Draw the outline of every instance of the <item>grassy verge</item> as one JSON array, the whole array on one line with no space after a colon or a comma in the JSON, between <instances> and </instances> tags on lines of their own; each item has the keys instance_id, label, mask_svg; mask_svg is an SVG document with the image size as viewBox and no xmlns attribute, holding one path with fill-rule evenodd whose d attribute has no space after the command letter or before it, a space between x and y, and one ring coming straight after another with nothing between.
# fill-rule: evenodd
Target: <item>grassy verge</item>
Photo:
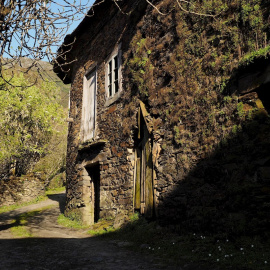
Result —
<instances>
[{"instance_id":1,"label":"grassy verge","mask_svg":"<svg viewBox=\"0 0 270 270\"><path fill-rule=\"evenodd\" d=\"M106 234L115 233L113 232L117 231L113 226L114 219L101 219L101 220L90 227L87 233L93 236L101 236Z\"/></svg>"},{"instance_id":2,"label":"grassy verge","mask_svg":"<svg viewBox=\"0 0 270 270\"><path fill-rule=\"evenodd\" d=\"M162 228L154 222L147 222L146 220L137 218L129 223L123 228L112 233L103 235L103 237L125 241L132 243L132 248L139 252L148 253L160 258L169 265L171 264L182 265L188 264L205 265L206 269L231 269L236 270L240 269L251 270L268 270L270 266L270 259L269 240L263 239L259 237L256 238L244 237L229 239L223 235L216 235L208 236L197 234L186 234L184 235L174 234L166 228Z\"/></svg>"},{"instance_id":3,"label":"grassy verge","mask_svg":"<svg viewBox=\"0 0 270 270\"><path fill-rule=\"evenodd\" d=\"M120 229L113 229L113 220L101 220L89 228L88 233L94 236L116 241L127 242L127 246L133 250L151 255L161 259L162 263L169 265L177 265L182 266L188 264L193 264L207 267L204 269L217 269L221 270L225 269L242 270L268 270L270 262L269 260L270 256L269 244L266 240L259 237L255 238L243 237L233 239L229 239L223 235L215 235L209 236L197 234L189 234L181 235L172 233L169 229L160 227L156 222L148 222L144 219L135 215L130 218L130 222ZM69 226L68 219L62 216L61 219L64 218L67 226L80 229L85 228L73 221Z\"/></svg>"},{"instance_id":4,"label":"grassy verge","mask_svg":"<svg viewBox=\"0 0 270 270\"><path fill-rule=\"evenodd\" d=\"M74 220L71 219L64 216L64 214L60 214L57 221L58 221L58 224L65 227L77 229L85 229L89 227L87 226L82 225L82 223L74 219Z\"/></svg>"},{"instance_id":5,"label":"grassy verge","mask_svg":"<svg viewBox=\"0 0 270 270\"><path fill-rule=\"evenodd\" d=\"M56 188L50 189L45 192L46 196L49 195L57 194L65 191L66 188L64 187L58 187Z\"/></svg>"},{"instance_id":6,"label":"grassy verge","mask_svg":"<svg viewBox=\"0 0 270 270\"><path fill-rule=\"evenodd\" d=\"M113 219L100 219L98 222L91 226L84 225L79 221L75 219L71 219L70 217L65 217L64 214L60 214L58 218L58 224L65 227L76 229L81 230L79 229L87 230L87 233L93 236L101 236L105 234L114 232L116 231L113 227Z\"/></svg>"},{"instance_id":7,"label":"grassy verge","mask_svg":"<svg viewBox=\"0 0 270 270\"><path fill-rule=\"evenodd\" d=\"M17 203L12 205L6 206L4 206L0 207L0 214L3 213L18 209L24 206L26 206L40 202L45 200L49 198L45 195L41 195L43 196L39 196L32 200L28 202L22 203Z\"/></svg>"}]
</instances>

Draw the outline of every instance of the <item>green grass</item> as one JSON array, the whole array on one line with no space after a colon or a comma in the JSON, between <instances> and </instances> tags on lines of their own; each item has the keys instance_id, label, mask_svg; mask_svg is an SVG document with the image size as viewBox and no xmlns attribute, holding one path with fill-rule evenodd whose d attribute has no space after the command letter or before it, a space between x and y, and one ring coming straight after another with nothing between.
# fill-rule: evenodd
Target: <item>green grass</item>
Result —
<instances>
[{"instance_id":1,"label":"green grass","mask_svg":"<svg viewBox=\"0 0 270 270\"><path fill-rule=\"evenodd\" d=\"M65 191L67 189L64 187L58 187L56 188L50 189L45 192L46 195L51 195L60 193Z\"/></svg>"},{"instance_id":2,"label":"green grass","mask_svg":"<svg viewBox=\"0 0 270 270\"><path fill-rule=\"evenodd\" d=\"M84 225L75 217L67 217L63 214L60 214L58 218L58 224L62 226L79 230L82 229L84 230L88 228L87 233L93 236L100 236L105 234L114 232L115 230L113 227L113 219L101 219L96 223L93 225Z\"/></svg>"},{"instance_id":3,"label":"green grass","mask_svg":"<svg viewBox=\"0 0 270 270\"><path fill-rule=\"evenodd\" d=\"M15 226L10 229L11 234L15 237L19 237L26 238L33 237L33 236L29 230L29 229L24 226Z\"/></svg>"},{"instance_id":4,"label":"green grass","mask_svg":"<svg viewBox=\"0 0 270 270\"><path fill-rule=\"evenodd\" d=\"M77 229L84 229L88 228L88 226L82 225L82 223L76 220L72 220L69 218L64 216L64 214L60 214L57 221L58 221L58 224L65 227Z\"/></svg>"},{"instance_id":5,"label":"green grass","mask_svg":"<svg viewBox=\"0 0 270 270\"><path fill-rule=\"evenodd\" d=\"M223 270L227 269L242 270L268 270L270 261L269 239L268 241L260 237L255 238L245 237L241 237L229 239L224 235L205 235L192 233L182 234L173 233L167 228L160 227L156 222L149 222L142 218L137 213L130 217L130 222L120 229L113 229L113 219L108 220L104 219L100 220L92 226L88 227L67 218L63 215L59 215L58 222L61 225L77 229L88 229L87 233L97 237L101 237L110 240L123 241L131 243L130 248L137 252L141 252L149 254L159 258L161 263L168 265L177 265L182 266L186 264L193 264L206 267L206 269L216 269Z\"/></svg>"},{"instance_id":6,"label":"green grass","mask_svg":"<svg viewBox=\"0 0 270 270\"><path fill-rule=\"evenodd\" d=\"M115 232L116 230L113 226L113 219L100 219L100 220L89 228L91 229L87 231L87 233L93 236L103 236L103 235Z\"/></svg>"},{"instance_id":7,"label":"green grass","mask_svg":"<svg viewBox=\"0 0 270 270\"><path fill-rule=\"evenodd\" d=\"M32 232L31 234L30 228L27 227L28 223L31 218L40 214L44 211L51 208L53 206L51 205L49 206L48 206L41 208L28 212L22 214L17 216L13 222L14 224L10 229L11 234L16 237L22 237L24 238L33 237Z\"/></svg>"},{"instance_id":8,"label":"green grass","mask_svg":"<svg viewBox=\"0 0 270 270\"><path fill-rule=\"evenodd\" d=\"M111 233L116 231L113 227L113 219L101 219L96 223L93 225L84 225L79 221L74 218L64 216L64 214L60 214L58 218L58 224L65 227L81 230L80 229L86 230L87 228L87 233L93 236L100 236Z\"/></svg>"},{"instance_id":9,"label":"green grass","mask_svg":"<svg viewBox=\"0 0 270 270\"><path fill-rule=\"evenodd\" d=\"M168 229L160 227L156 222L148 222L142 218L134 217L126 226L121 229L102 235L111 239L129 242L132 243L131 248L138 252L148 253L160 258L162 262L169 265L174 264L181 266L192 263L199 265L203 265L209 269L232 269L236 270L240 269L251 270L269 270L270 258L269 242L259 237L255 238L245 237L231 239L227 239L224 235L216 235L208 236L197 234L187 234L181 235L173 233Z\"/></svg>"},{"instance_id":10,"label":"green grass","mask_svg":"<svg viewBox=\"0 0 270 270\"><path fill-rule=\"evenodd\" d=\"M40 202L45 200L49 198L45 195L40 195L42 196L39 196L28 202L22 203L17 203L12 205L6 206L4 206L0 207L0 214L3 213L15 210L20 208L26 206Z\"/></svg>"}]
</instances>

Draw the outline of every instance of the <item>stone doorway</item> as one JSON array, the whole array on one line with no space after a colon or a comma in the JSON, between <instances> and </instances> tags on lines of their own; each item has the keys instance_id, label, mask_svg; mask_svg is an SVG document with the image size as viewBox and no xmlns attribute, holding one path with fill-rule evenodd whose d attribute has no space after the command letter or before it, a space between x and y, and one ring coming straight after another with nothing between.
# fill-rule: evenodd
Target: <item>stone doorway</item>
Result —
<instances>
[{"instance_id":1,"label":"stone doorway","mask_svg":"<svg viewBox=\"0 0 270 270\"><path fill-rule=\"evenodd\" d=\"M90 178L91 189L90 196L90 224L92 224L98 221L100 217L100 168L99 164L96 164L85 168Z\"/></svg>"}]
</instances>

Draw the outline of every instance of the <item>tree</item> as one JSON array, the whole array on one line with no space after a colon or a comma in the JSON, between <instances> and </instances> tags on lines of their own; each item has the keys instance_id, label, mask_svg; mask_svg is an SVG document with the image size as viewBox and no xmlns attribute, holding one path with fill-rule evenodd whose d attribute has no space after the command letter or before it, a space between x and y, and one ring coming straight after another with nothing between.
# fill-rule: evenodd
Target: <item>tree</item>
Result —
<instances>
[{"instance_id":1,"label":"tree","mask_svg":"<svg viewBox=\"0 0 270 270\"><path fill-rule=\"evenodd\" d=\"M75 20L79 20L89 10L93 0L78 1L72 0L62 0L58 1L50 0L0 0L0 76L3 77L3 70L8 69L12 69L15 64L20 63L21 57L28 57L34 60L29 69L33 66L37 66L38 61L45 58L47 60L52 61L56 53L56 48L60 45L70 26Z\"/></svg>"},{"instance_id":2,"label":"tree","mask_svg":"<svg viewBox=\"0 0 270 270\"><path fill-rule=\"evenodd\" d=\"M28 57L35 60L29 69L33 66L37 65L38 60L46 58L51 61L55 58L56 50L62 42L70 26L75 20L79 20L85 15L90 16L94 15L94 7L108 1L112 1L121 10L122 0L82 0L78 1L74 0L0 0L0 76L3 77L3 67L11 68L14 63L20 62L20 57ZM177 6L183 11L200 15L205 15L196 12L196 5L187 0L174 0ZM155 4L158 1L150 0L144 0L159 12L163 14Z\"/></svg>"},{"instance_id":3,"label":"tree","mask_svg":"<svg viewBox=\"0 0 270 270\"><path fill-rule=\"evenodd\" d=\"M42 81L40 85L30 87L25 77L22 75L14 75L9 84L0 79L0 82L5 91L0 91L0 134L1 138L0 145L0 163L2 168L4 163L8 165L16 163L16 174L25 174L31 165L39 159L43 154L54 133L61 124L63 117L63 109L59 104L59 90L54 83ZM13 86L18 84L18 88Z\"/></svg>"}]
</instances>

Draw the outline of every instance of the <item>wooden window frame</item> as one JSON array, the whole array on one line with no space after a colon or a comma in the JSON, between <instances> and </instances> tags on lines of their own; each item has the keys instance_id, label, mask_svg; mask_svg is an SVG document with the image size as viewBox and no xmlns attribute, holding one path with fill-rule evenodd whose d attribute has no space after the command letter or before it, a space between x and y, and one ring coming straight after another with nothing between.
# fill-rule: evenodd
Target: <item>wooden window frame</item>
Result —
<instances>
[{"instance_id":1,"label":"wooden window frame","mask_svg":"<svg viewBox=\"0 0 270 270\"><path fill-rule=\"evenodd\" d=\"M95 137L96 129L96 123L97 105L97 99L96 101L97 95L97 67L98 66L94 65L84 74L83 81L83 89L82 106L84 106L84 100L86 92L90 90L89 87L88 83L89 79L88 76L91 76L89 75L94 74L95 78L95 89L93 94L94 96L93 105L92 103L94 116L93 123L93 131L91 134L85 135L84 136L83 128L82 124L84 120L83 118L85 117L83 110L82 112L81 131L81 137L82 135L81 141L84 142L85 142L94 138ZM87 137L87 139L84 138Z\"/></svg>"},{"instance_id":2,"label":"wooden window frame","mask_svg":"<svg viewBox=\"0 0 270 270\"><path fill-rule=\"evenodd\" d=\"M105 79L106 95L106 101L107 99L106 105L109 105L117 99L118 99L122 90L122 80L121 67L122 53L120 47L120 43L113 51L107 59L106 63L105 64L105 75L106 81Z\"/></svg>"}]
</instances>

